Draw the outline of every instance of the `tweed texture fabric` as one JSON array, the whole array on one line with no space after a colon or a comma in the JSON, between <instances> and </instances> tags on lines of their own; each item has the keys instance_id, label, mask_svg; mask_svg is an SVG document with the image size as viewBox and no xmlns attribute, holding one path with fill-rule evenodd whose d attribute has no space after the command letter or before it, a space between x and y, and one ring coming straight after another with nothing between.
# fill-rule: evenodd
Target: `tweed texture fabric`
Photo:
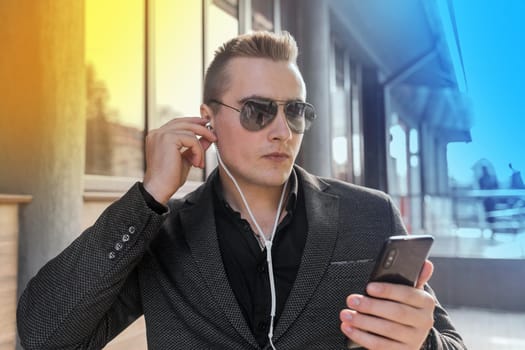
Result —
<instances>
[{"instance_id":1,"label":"tweed texture fabric","mask_svg":"<svg viewBox=\"0 0 525 350\"><path fill-rule=\"evenodd\" d=\"M222 262L215 225L211 185L210 180L185 198L171 201L167 213L159 215L147 206L137 184L102 214L99 219L66 249L43 267L27 286L20 299L17 314L18 329L22 346L27 349L100 349L143 313L146 323L148 348L156 349L260 349L244 318L230 285ZM308 225L307 239L296 279L275 329L273 341L277 349L346 349L346 341L339 329L339 312L345 305L346 296L352 293L362 293L382 243L389 235L406 234L398 212L384 193L333 180L316 177L296 166L299 181L304 191ZM439 304L434 312L435 323L426 343L426 349L466 349L444 310Z\"/></svg>"}]
</instances>

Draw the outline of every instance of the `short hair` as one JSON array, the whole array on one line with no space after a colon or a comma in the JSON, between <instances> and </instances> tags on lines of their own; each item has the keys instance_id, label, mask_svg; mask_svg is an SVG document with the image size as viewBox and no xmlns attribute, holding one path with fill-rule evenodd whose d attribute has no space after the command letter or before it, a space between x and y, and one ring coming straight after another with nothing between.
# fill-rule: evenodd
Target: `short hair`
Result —
<instances>
[{"instance_id":1,"label":"short hair","mask_svg":"<svg viewBox=\"0 0 525 350\"><path fill-rule=\"evenodd\" d=\"M213 99L219 99L228 88L231 79L227 73L227 66L231 59L237 57L266 58L276 61L283 61L292 63L297 65L297 60L298 50L296 41L289 32L274 33L265 31L257 31L251 33L240 35L228 41L216 50L214 57L207 70L204 79L203 102L208 103Z\"/></svg>"}]
</instances>

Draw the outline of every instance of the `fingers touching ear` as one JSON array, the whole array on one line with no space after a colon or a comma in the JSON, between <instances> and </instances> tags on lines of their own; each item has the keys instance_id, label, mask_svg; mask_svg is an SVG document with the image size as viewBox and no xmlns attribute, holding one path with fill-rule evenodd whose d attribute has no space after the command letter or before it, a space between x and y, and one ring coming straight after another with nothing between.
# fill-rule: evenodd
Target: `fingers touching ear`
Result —
<instances>
[{"instance_id":1,"label":"fingers touching ear","mask_svg":"<svg viewBox=\"0 0 525 350\"><path fill-rule=\"evenodd\" d=\"M205 104L201 104L200 108L200 112L201 118L203 118L207 120L212 126L213 128L213 124L214 114L212 110L209 105Z\"/></svg>"}]
</instances>

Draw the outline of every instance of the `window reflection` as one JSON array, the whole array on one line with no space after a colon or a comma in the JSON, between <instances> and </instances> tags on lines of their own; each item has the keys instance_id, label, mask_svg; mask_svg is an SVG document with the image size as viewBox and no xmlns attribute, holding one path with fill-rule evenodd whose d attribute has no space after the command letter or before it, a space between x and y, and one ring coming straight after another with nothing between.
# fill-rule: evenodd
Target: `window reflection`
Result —
<instances>
[{"instance_id":1,"label":"window reflection","mask_svg":"<svg viewBox=\"0 0 525 350\"><path fill-rule=\"evenodd\" d=\"M270 0L252 0L252 29L255 31L261 30L272 31L274 30L274 1Z\"/></svg>"},{"instance_id":2,"label":"window reflection","mask_svg":"<svg viewBox=\"0 0 525 350\"><path fill-rule=\"evenodd\" d=\"M424 231L423 212L423 202L421 182L421 169L419 165L419 138L417 129L410 127L407 122L400 117L397 113L393 112L390 117L390 124L389 131L390 141L388 145L388 151L389 155L388 160L389 165L388 177L390 194L394 198L403 218L407 230L412 233L420 233Z\"/></svg>"},{"instance_id":3,"label":"window reflection","mask_svg":"<svg viewBox=\"0 0 525 350\"><path fill-rule=\"evenodd\" d=\"M202 81L203 74L202 69L202 7L201 1L167 0L155 0L155 26L154 30L155 40L154 46L155 54L155 88L157 117L152 121L152 127L158 127L177 116L198 116L201 99ZM173 20L176 15L177 20Z\"/></svg>"},{"instance_id":4,"label":"window reflection","mask_svg":"<svg viewBox=\"0 0 525 350\"><path fill-rule=\"evenodd\" d=\"M331 120L332 128L331 132L332 136L332 168L333 176L342 180L349 180L348 168L348 150L349 144L347 136L348 135L350 111L349 106L349 97L348 74L345 51L337 43L333 43L333 63L331 103L332 116Z\"/></svg>"},{"instance_id":5,"label":"window reflection","mask_svg":"<svg viewBox=\"0 0 525 350\"><path fill-rule=\"evenodd\" d=\"M211 11L218 10L222 13L227 14L233 18L234 19L238 19L238 0L213 0L212 3L212 7ZM215 12L216 16L217 12Z\"/></svg>"},{"instance_id":6,"label":"window reflection","mask_svg":"<svg viewBox=\"0 0 525 350\"><path fill-rule=\"evenodd\" d=\"M361 102L361 69L356 63L351 61L349 52L335 41L332 48L333 62L331 85L331 95L332 151L332 162L333 176L337 178L357 184L363 184L363 140Z\"/></svg>"},{"instance_id":7,"label":"window reflection","mask_svg":"<svg viewBox=\"0 0 525 350\"><path fill-rule=\"evenodd\" d=\"M351 147L352 169L352 176L351 181L356 184L363 184L363 138L362 121L361 98L362 89L361 88L361 71L358 65L352 62L350 63L350 83L351 105L351 127L352 143Z\"/></svg>"},{"instance_id":8,"label":"window reflection","mask_svg":"<svg viewBox=\"0 0 525 350\"><path fill-rule=\"evenodd\" d=\"M154 114L150 120L150 128L157 128L174 118L182 116L199 116L199 110L201 99L203 72L202 65L203 48L202 17L202 1L169 0L155 0L154 5L154 55L155 107ZM193 167L188 176L188 180L203 181L203 170Z\"/></svg>"},{"instance_id":9,"label":"window reflection","mask_svg":"<svg viewBox=\"0 0 525 350\"><path fill-rule=\"evenodd\" d=\"M143 173L144 91L144 0L116 1L86 0L85 39L87 110L86 173L91 174L141 177Z\"/></svg>"},{"instance_id":10,"label":"window reflection","mask_svg":"<svg viewBox=\"0 0 525 350\"><path fill-rule=\"evenodd\" d=\"M214 0L206 7L205 40L205 62L206 68L210 64L218 47L225 42L239 34L239 21L238 0ZM207 152L206 163L206 171L208 175L217 165L216 155L213 147L210 147Z\"/></svg>"},{"instance_id":11,"label":"window reflection","mask_svg":"<svg viewBox=\"0 0 525 350\"><path fill-rule=\"evenodd\" d=\"M206 48L205 49L205 62L207 67L213 58L215 50L228 40L238 35L239 33L239 21L238 0L214 0L206 9L207 14L206 17L207 19L205 35Z\"/></svg>"}]
</instances>

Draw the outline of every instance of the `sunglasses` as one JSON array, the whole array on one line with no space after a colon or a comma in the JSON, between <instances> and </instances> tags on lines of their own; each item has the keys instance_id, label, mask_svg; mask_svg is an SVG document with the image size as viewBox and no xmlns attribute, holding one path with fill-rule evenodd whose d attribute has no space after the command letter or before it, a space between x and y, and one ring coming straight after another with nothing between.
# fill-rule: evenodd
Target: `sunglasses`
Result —
<instances>
[{"instance_id":1,"label":"sunglasses","mask_svg":"<svg viewBox=\"0 0 525 350\"><path fill-rule=\"evenodd\" d=\"M316 116L314 108L311 104L300 101L278 101L269 99L257 98L250 98L243 101L240 109L234 107L226 104L218 100L213 99L208 102L215 103L227 107L240 113L240 120L241 124L246 130L253 131L258 131L264 128L272 122L277 115L279 105L283 105L287 123L292 132L300 134L308 130Z\"/></svg>"}]
</instances>

